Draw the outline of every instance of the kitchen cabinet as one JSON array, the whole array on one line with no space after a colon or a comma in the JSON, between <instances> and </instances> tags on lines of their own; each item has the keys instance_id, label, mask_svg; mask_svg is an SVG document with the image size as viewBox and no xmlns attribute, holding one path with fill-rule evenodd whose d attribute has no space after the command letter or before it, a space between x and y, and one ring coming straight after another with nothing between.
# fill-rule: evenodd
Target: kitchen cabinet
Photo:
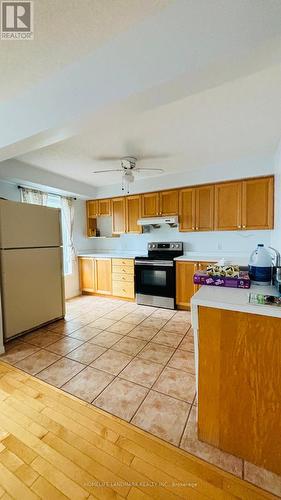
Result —
<instances>
[{"instance_id":1,"label":"kitchen cabinet","mask_svg":"<svg viewBox=\"0 0 281 500\"><path fill-rule=\"evenodd\" d=\"M137 220L140 219L141 215L141 202L140 195L133 195L125 197L126 203L126 232L129 233L139 233L143 232L141 226L137 224Z\"/></svg>"},{"instance_id":2,"label":"kitchen cabinet","mask_svg":"<svg viewBox=\"0 0 281 500\"><path fill-rule=\"evenodd\" d=\"M176 261L176 304L178 309L190 309L190 302L191 298L197 290L198 288L193 282L193 277L194 273L198 270L198 262Z\"/></svg>"},{"instance_id":3,"label":"kitchen cabinet","mask_svg":"<svg viewBox=\"0 0 281 500\"><path fill-rule=\"evenodd\" d=\"M204 262L176 261L176 304L178 309L190 310L190 301L193 295L197 292L201 285L195 285L193 282L193 275L198 271L205 271L209 265L213 264L215 262Z\"/></svg>"},{"instance_id":4,"label":"kitchen cabinet","mask_svg":"<svg viewBox=\"0 0 281 500\"><path fill-rule=\"evenodd\" d=\"M99 212L99 201L97 200L89 200L85 203L87 203L87 213L88 217L97 217Z\"/></svg>"},{"instance_id":5,"label":"kitchen cabinet","mask_svg":"<svg viewBox=\"0 0 281 500\"><path fill-rule=\"evenodd\" d=\"M110 216L111 214L111 200L109 199L102 199L104 200L99 200L98 207L98 216Z\"/></svg>"},{"instance_id":6,"label":"kitchen cabinet","mask_svg":"<svg viewBox=\"0 0 281 500\"><path fill-rule=\"evenodd\" d=\"M81 291L94 293L96 291L95 282L95 260L92 258L80 257L79 260L79 267L80 283L80 287Z\"/></svg>"},{"instance_id":7,"label":"kitchen cabinet","mask_svg":"<svg viewBox=\"0 0 281 500\"><path fill-rule=\"evenodd\" d=\"M160 194L160 208L159 212L161 216L169 216L178 215L179 211L179 194L178 190L168 190L166 191L161 191Z\"/></svg>"},{"instance_id":8,"label":"kitchen cabinet","mask_svg":"<svg viewBox=\"0 0 281 500\"><path fill-rule=\"evenodd\" d=\"M213 216L214 212L214 185L208 185L207 186L203 186L196 188L196 212L195 231L209 231L213 230L214 224Z\"/></svg>"},{"instance_id":9,"label":"kitchen cabinet","mask_svg":"<svg viewBox=\"0 0 281 500\"><path fill-rule=\"evenodd\" d=\"M118 235L124 233L141 233L141 228L136 224L139 217L151 217L179 215L179 231L183 232L219 230L218 231L255 229L260 230L273 228L274 219L273 215L274 195L274 176L263 177L204 185L173 189L156 192L125 196L110 199L94 200L87 201L87 236L95 236L97 227L96 218L100 216L108 216L112 213L112 235Z\"/></svg>"},{"instance_id":10,"label":"kitchen cabinet","mask_svg":"<svg viewBox=\"0 0 281 500\"><path fill-rule=\"evenodd\" d=\"M180 190L179 197L179 231L195 231L195 188L186 188Z\"/></svg>"},{"instance_id":11,"label":"kitchen cabinet","mask_svg":"<svg viewBox=\"0 0 281 500\"><path fill-rule=\"evenodd\" d=\"M134 299L135 295L134 282L134 259L112 259L112 294L115 296L124 298L129 299Z\"/></svg>"},{"instance_id":12,"label":"kitchen cabinet","mask_svg":"<svg viewBox=\"0 0 281 500\"><path fill-rule=\"evenodd\" d=\"M242 182L238 181L239 182L233 182L217 184L215 186L215 211L214 209L215 216L214 229L219 231L234 230L240 230L242 227L241 211L242 207L241 205L242 197Z\"/></svg>"},{"instance_id":13,"label":"kitchen cabinet","mask_svg":"<svg viewBox=\"0 0 281 500\"><path fill-rule=\"evenodd\" d=\"M109 199L102 199L100 200L91 200L87 202L87 206L88 208L87 212L89 217L110 216L111 214L111 200Z\"/></svg>"},{"instance_id":14,"label":"kitchen cabinet","mask_svg":"<svg viewBox=\"0 0 281 500\"><path fill-rule=\"evenodd\" d=\"M95 277L96 289L96 293L107 294L111 294L112 290L112 279L111 262L111 258L95 258Z\"/></svg>"},{"instance_id":15,"label":"kitchen cabinet","mask_svg":"<svg viewBox=\"0 0 281 500\"><path fill-rule=\"evenodd\" d=\"M280 318L236 311L232 311L211 307L199 306L199 363L198 380L199 384L198 413L198 435L199 439L226 452L280 475L281 471L281 442L280 423L281 401L280 389L281 385L281 366L280 362L281 344Z\"/></svg>"},{"instance_id":16,"label":"kitchen cabinet","mask_svg":"<svg viewBox=\"0 0 281 500\"><path fill-rule=\"evenodd\" d=\"M209 231L213 230L214 196L214 185L208 185L206 186L202 186L195 188L188 188L180 190L180 207L179 211L180 215L180 224L179 231Z\"/></svg>"},{"instance_id":17,"label":"kitchen cabinet","mask_svg":"<svg viewBox=\"0 0 281 500\"><path fill-rule=\"evenodd\" d=\"M121 234L126 232L126 214L125 197L120 197L116 198L112 198L112 234L117 234L115 235Z\"/></svg>"},{"instance_id":18,"label":"kitchen cabinet","mask_svg":"<svg viewBox=\"0 0 281 500\"><path fill-rule=\"evenodd\" d=\"M160 209L159 202L160 204L159 196L159 192L155 192L153 193L146 193L141 195L141 205L142 217L150 217L159 216L160 214Z\"/></svg>"},{"instance_id":19,"label":"kitchen cabinet","mask_svg":"<svg viewBox=\"0 0 281 500\"><path fill-rule=\"evenodd\" d=\"M265 177L263 178L249 179L242 181L242 229L272 229L274 220L274 198L273 194L274 188L274 177Z\"/></svg>"}]
</instances>

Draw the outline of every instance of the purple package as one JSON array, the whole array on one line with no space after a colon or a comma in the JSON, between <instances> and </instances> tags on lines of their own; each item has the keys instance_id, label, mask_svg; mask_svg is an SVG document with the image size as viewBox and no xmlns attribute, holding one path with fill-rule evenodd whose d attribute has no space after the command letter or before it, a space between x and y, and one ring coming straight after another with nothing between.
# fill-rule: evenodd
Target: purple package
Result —
<instances>
[{"instance_id":1,"label":"purple package","mask_svg":"<svg viewBox=\"0 0 281 500\"><path fill-rule=\"evenodd\" d=\"M215 286L222 287L229 287L236 288L249 289L251 285L251 281L247 272L240 272L240 276L235 278L231 277L215 276L211 276L204 272L195 273L193 278L194 284L203 285Z\"/></svg>"}]
</instances>

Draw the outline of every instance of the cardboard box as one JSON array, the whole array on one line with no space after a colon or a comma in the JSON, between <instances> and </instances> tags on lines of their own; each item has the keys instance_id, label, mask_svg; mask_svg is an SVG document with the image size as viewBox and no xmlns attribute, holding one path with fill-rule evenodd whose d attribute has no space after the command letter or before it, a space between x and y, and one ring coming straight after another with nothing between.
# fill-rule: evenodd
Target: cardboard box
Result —
<instances>
[{"instance_id":1,"label":"cardboard box","mask_svg":"<svg viewBox=\"0 0 281 500\"><path fill-rule=\"evenodd\" d=\"M239 277L229 277L209 276L206 272L200 271L195 273L193 278L194 284L201 285L213 286L226 287L236 288L249 289L251 285L251 280L250 280L248 272L241 271Z\"/></svg>"}]
</instances>

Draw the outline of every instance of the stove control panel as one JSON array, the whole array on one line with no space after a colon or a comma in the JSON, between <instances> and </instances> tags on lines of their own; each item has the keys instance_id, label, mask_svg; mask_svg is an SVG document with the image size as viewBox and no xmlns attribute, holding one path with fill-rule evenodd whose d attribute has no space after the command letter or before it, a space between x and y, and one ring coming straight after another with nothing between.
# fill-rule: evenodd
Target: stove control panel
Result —
<instances>
[{"instance_id":1,"label":"stove control panel","mask_svg":"<svg viewBox=\"0 0 281 500\"><path fill-rule=\"evenodd\" d=\"M150 242L152 243L148 243L148 250L157 251L183 251L183 243L181 242Z\"/></svg>"}]
</instances>

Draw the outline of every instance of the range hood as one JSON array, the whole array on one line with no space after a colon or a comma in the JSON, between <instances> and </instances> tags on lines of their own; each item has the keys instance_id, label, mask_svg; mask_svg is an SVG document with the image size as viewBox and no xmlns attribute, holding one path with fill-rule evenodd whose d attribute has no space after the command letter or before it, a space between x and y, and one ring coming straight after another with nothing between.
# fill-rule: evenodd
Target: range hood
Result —
<instances>
[{"instance_id":1,"label":"range hood","mask_svg":"<svg viewBox=\"0 0 281 500\"><path fill-rule=\"evenodd\" d=\"M167 224L171 226L172 227L176 227L178 224L178 216L171 216L169 217L152 217L142 218L137 221L137 224L143 226L147 226L151 225L154 227L160 227L160 225Z\"/></svg>"}]
</instances>

